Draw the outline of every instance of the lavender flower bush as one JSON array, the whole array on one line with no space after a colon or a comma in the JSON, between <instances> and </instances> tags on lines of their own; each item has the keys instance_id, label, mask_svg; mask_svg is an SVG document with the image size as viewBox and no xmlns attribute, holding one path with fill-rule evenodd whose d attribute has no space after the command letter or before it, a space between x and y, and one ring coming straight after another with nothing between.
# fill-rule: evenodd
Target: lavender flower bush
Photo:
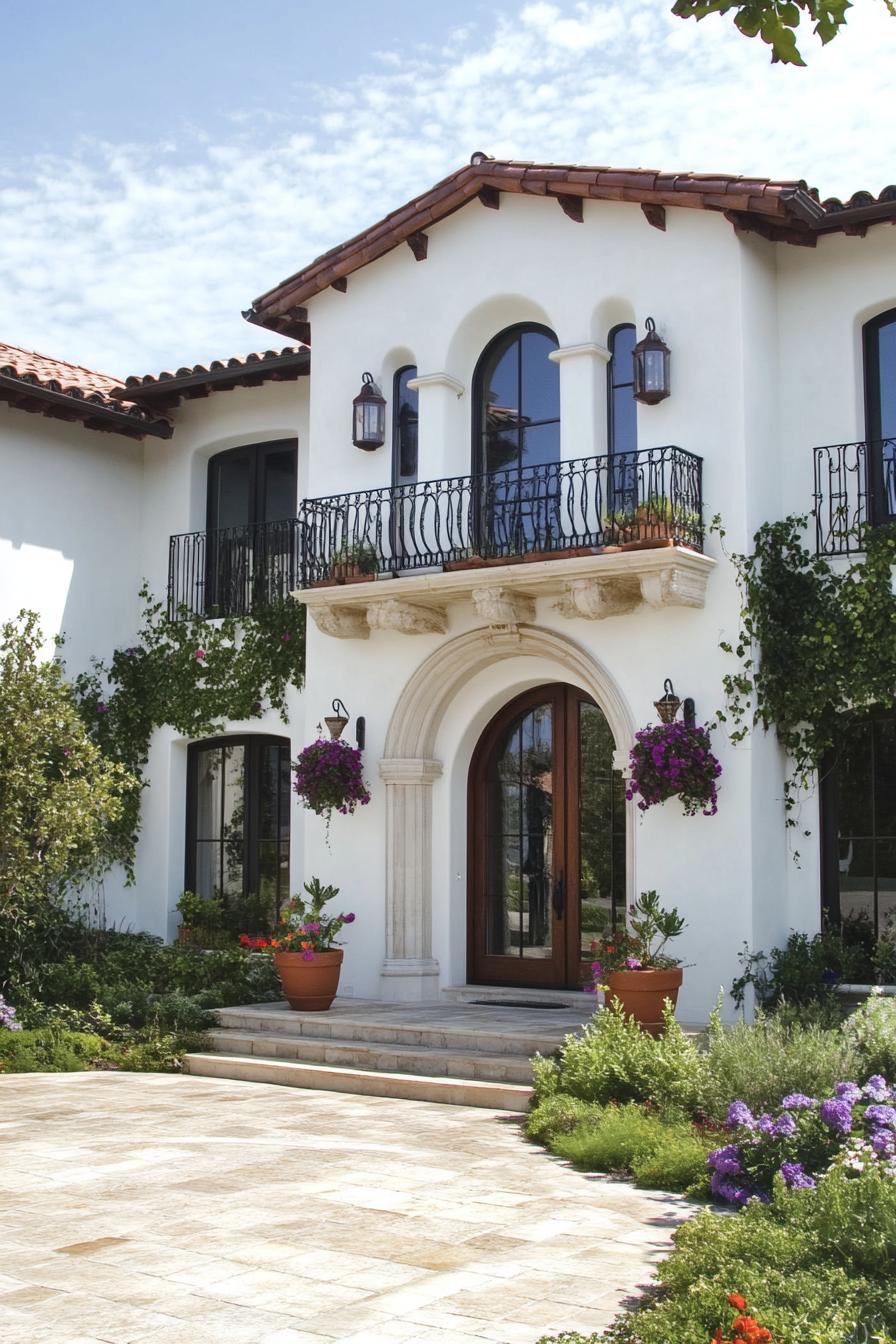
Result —
<instances>
[{"instance_id":1,"label":"lavender flower bush","mask_svg":"<svg viewBox=\"0 0 896 1344\"><path fill-rule=\"evenodd\" d=\"M721 765L711 750L708 731L701 727L690 727L681 722L646 727L636 734L635 746L630 751L630 781L626 796L629 801L639 795L637 807L643 811L674 796L680 797L686 815L714 815L717 811L717 780L722 771Z\"/></svg>"},{"instance_id":2,"label":"lavender flower bush","mask_svg":"<svg viewBox=\"0 0 896 1344\"><path fill-rule=\"evenodd\" d=\"M741 1206L754 1197L768 1201L775 1176L780 1175L790 1189L814 1188L817 1181L832 1165L843 1167L849 1174L874 1166L896 1180L896 1104L896 1092L881 1075L874 1075L863 1088L851 1080L838 1083L832 1096L819 1101L796 1092L785 1097L776 1115L765 1113L757 1117L742 1100L731 1103L726 1123L734 1133L733 1140L708 1155L712 1193L723 1202Z\"/></svg>"},{"instance_id":3,"label":"lavender flower bush","mask_svg":"<svg viewBox=\"0 0 896 1344\"><path fill-rule=\"evenodd\" d=\"M370 796L363 777L361 752L341 739L319 739L304 748L296 761L293 788L305 806L326 819L328 826L333 810L345 815L353 813L356 807L370 803Z\"/></svg>"},{"instance_id":4,"label":"lavender flower bush","mask_svg":"<svg viewBox=\"0 0 896 1344\"><path fill-rule=\"evenodd\" d=\"M21 1030L22 1026L16 1019L16 1010L0 994L0 1030L5 1029L15 1031Z\"/></svg>"}]
</instances>

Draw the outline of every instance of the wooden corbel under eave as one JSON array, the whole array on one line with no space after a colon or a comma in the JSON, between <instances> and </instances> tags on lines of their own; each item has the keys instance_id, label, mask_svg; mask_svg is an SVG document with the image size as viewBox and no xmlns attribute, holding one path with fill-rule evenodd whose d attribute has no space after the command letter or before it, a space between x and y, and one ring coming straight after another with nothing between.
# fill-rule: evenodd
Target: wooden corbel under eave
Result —
<instances>
[{"instance_id":1,"label":"wooden corbel under eave","mask_svg":"<svg viewBox=\"0 0 896 1344\"><path fill-rule=\"evenodd\" d=\"M428 250L428 236L424 231L419 231L410 235L406 241L416 261L420 262L426 259Z\"/></svg>"}]
</instances>

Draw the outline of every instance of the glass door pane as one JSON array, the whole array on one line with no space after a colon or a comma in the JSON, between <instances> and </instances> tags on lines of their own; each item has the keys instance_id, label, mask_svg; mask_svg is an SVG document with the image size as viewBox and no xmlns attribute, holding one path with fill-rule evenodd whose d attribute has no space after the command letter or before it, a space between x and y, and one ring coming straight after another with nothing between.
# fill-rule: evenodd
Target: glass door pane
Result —
<instances>
[{"instance_id":1,"label":"glass door pane","mask_svg":"<svg viewBox=\"0 0 896 1344\"><path fill-rule=\"evenodd\" d=\"M614 742L604 714L595 704L580 700L578 727L579 781L579 917L580 951L583 962L591 962L590 942L606 929L614 926L624 916L625 896L625 797L621 772L613 769Z\"/></svg>"},{"instance_id":2,"label":"glass door pane","mask_svg":"<svg viewBox=\"0 0 896 1344\"><path fill-rule=\"evenodd\" d=\"M552 956L551 896L554 870L553 790L554 786L553 706L549 701L525 713L507 730L493 752L486 771L485 900L485 947L486 955L541 959Z\"/></svg>"}]
</instances>

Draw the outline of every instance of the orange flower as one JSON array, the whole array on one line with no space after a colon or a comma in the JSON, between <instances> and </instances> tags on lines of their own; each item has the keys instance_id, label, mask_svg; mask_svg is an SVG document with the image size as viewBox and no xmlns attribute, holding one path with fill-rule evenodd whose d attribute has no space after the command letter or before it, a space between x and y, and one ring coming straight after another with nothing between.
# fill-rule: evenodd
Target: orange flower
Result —
<instances>
[{"instance_id":1,"label":"orange flower","mask_svg":"<svg viewBox=\"0 0 896 1344\"><path fill-rule=\"evenodd\" d=\"M745 1299L738 1294L733 1293L728 1296L727 1300L730 1306L740 1311L746 1311L747 1305Z\"/></svg>"}]
</instances>

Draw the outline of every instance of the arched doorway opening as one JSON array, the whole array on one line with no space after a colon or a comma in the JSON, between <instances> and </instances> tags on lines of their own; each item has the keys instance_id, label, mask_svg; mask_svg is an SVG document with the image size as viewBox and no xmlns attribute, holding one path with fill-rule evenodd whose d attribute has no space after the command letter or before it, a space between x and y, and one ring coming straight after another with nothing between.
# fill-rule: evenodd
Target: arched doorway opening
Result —
<instances>
[{"instance_id":1,"label":"arched doorway opening","mask_svg":"<svg viewBox=\"0 0 896 1344\"><path fill-rule=\"evenodd\" d=\"M526 692L506 704L485 729L472 758L469 775L468 974L469 982L537 987L577 987L590 976L590 942L598 932L622 920L626 898L626 803L622 772L613 768L615 744L604 712L585 691L564 683L553 683Z\"/></svg>"}]
</instances>

